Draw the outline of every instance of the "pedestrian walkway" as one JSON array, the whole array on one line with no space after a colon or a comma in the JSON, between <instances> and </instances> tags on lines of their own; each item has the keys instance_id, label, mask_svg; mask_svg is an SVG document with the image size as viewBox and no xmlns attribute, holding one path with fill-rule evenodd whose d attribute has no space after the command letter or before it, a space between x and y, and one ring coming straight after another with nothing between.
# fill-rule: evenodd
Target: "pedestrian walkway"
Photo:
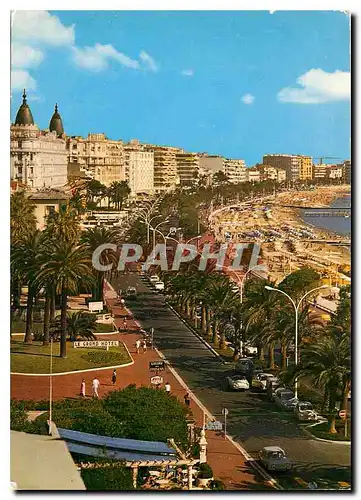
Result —
<instances>
[{"instance_id":1,"label":"pedestrian walkway","mask_svg":"<svg viewBox=\"0 0 361 500\"><path fill-rule=\"evenodd\" d=\"M117 369L117 381L115 387L111 380L113 369L53 377L53 400L78 397L82 378L86 381L86 395L91 395L91 382L95 375L100 380L99 396L104 397L109 391L126 387L131 384L150 386L149 361L161 360L161 355L155 350L147 349L148 352L136 354L135 341L143 336L139 325L134 319L129 319L130 311L120 306L114 297L114 293L110 285L106 284L105 299L115 318L115 324L122 329L124 316L128 315L127 331L111 336L102 335L101 339L118 340L125 343L135 361L133 365ZM267 489L272 486L254 469L236 446L221 433L214 431L206 431L207 445L207 460L214 472L214 476L226 484L227 489L240 490L254 490L263 488ZM18 400L24 399L47 400L49 395L49 377L26 377L18 375L11 375L11 397ZM182 386L179 376L175 377L168 367L162 374L164 380L164 384L168 381L171 386L171 393L183 402L186 392L190 392L191 398L190 406L197 426L202 426L204 415L203 409L196 403L190 390L188 391Z\"/></svg>"}]
</instances>

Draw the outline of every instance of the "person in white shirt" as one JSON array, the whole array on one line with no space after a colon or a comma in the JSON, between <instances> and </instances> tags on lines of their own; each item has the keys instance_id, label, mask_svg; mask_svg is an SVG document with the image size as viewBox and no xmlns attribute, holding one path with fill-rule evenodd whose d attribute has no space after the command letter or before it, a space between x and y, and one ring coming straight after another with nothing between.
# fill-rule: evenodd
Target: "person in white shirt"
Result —
<instances>
[{"instance_id":1,"label":"person in white shirt","mask_svg":"<svg viewBox=\"0 0 361 500\"><path fill-rule=\"evenodd\" d=\"M140 339L137 339L135 343L136 350L137 354L139 354L139 350L141 345L141 343Z\"/></svg>"},{"instance_id":2,"label":"person in white shirt","mask_svg":"<svg viewBox=\"0 0 361 500\"><path fill-rule=\"evenodd\" d=\"M100 384L99 380L95 377L92 382L92 387L93 397L95 397L99 398L98 389L100 385Z\"/></svg>"},{"instance_id":3,"label":"person in white shirt","mask_svg":"<svg viewBox=\"0 0 361 500\"><path fill-rule=\"evenodd\" d=\"M170 394L171 390L171 387L169 383L170 382L166 382L165 387L165 392L166 390L167 394Z\"/></svg>"}]
</instances>

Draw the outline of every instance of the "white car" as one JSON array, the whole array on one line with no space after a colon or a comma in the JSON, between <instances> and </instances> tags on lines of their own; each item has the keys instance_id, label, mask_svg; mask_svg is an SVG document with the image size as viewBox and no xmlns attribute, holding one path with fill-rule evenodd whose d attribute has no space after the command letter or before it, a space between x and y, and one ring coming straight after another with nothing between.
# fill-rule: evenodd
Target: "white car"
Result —
<instances>
[{"instance_id":1,"label":"white car","mask_svg":"<svg viewBox=\"0 0 361 500\"><path fill-rule=\"evenodd\" d=\"M155 283L160 281L158 276L156 275L152 275L149 278L149 280L151 283Z\"/></svg>"},{"instance_id":2,"label":"white car","mask_svg":"<svg viewBox=\"0 0 361 500\"><path fill-rule=\"evenodd\" d=\"M268 471L285 471L291 469L291 462L287 457L283 449L277 446L269 446L264 448L259 452L259 457L262 464Z\"/></svg>"},{"instance_id":3,"label":"white car","mask_svg":"<svg viewBox=\"0 0 361 500\"><path fill-rule=\"evenodd\" d=\"M319 418L317 414L314 410L311 403L309 402L298 402L298 403L294 408L294 412L299 421L315 421Z\"/></svg>"},{"instance_id":4,"label":"white car","mask_svg":"<svg viewBox=\"0 0 361 500\"><path fill-rule=\"evenodd\" d=\"M154 285L155 289L159 291L163 291L165 286L164 283L165 282L159 281L155 282Z\"/></svg>"},{"instance_id":5,"label":"white car","mask_svg":"<svg viewBox=\"0 0 361 500\"><path fill-rule=\"evenodd\" d=\"M236 390L248 390L250 387L249 383L245 377L243 376L238 375L234 375L226 378L227 386L229 389Z\"/></svg>"},{"instance_id":6,"label":"white car","mask_svg":"<svg viewBox=\"0 0 361 500\"><path fill-rule=\"evenodd\" d=\"M273 374L265 373L261 373L256 375L252 381L252 387L258 389L262 391L266 391L267 387L267 380L275 377L274 376Z\"/></svg>"}]
</instances>

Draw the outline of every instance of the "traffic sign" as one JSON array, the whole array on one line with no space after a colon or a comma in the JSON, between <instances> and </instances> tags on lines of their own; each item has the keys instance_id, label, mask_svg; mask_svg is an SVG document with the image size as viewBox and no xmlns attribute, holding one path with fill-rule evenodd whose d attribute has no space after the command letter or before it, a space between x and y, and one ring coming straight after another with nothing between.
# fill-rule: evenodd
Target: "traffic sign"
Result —
<instances>
[{"instance_id":1,"label":"traffic sign","mask_svg":"<svg viewBox=\"0 0 361 500\"><path fill-rule=\"evenodd\" d=\"M151 384L155 385L159 385L163 383L163 377L159 376L154 376L153 378L152 376L150 380Z\"/></svg>"},{"instance_id":2,"label":"traffic sign","mask_svg":"<svg viewBox=\"0 0 361 500\"><path fill-rule=\"evenodd\" d=\"M208 422L205 427L207 431L208 430L222 430L223 426L223 424L219 421L210 421L212 422Z\"/></svg>"},{"instance_id":3,"label":"traffic sign","mask_svg":"<svg viewBox=\"0 0 361 500\"><path fill-rule=\"evenodd\" d=\"M346 410L340 410L339 413L339 415L341 419L345 419L347 415Z\"/></svg>"},{"instance_id":4,"label":"traffic sign","mask_svg":"<svg viewBox=\"0 0 361 500\"><path fill-rule=\"evenodd\" d=\"M165 362L161 360L157 361L150 361L149 364L149 371L164 371L165 369Z\"/></svg>"},{"instance_id":5,"label":"traffic sign","mask_svg":"<svg viewBox=\"0 0 361 500\"><path fill-rule=\"evenodd\" d=\"M222 410L222 414L226 416L228 415L229 411L227 408L223 408Z\"/></svg>"}]
</instances>

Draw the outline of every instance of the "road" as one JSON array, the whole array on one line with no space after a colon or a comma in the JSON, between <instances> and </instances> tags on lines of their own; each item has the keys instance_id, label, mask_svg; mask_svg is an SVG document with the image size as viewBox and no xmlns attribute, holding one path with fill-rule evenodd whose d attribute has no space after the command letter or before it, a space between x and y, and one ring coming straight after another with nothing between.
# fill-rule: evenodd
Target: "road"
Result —
<instances>
[{"instance_id":1,"label":"road","mask_svg":"<svg viewBox=\"0 0 361 500\"><path fill-rule=\"evenodd\" d=\"M278 412L276 406L268 400L266 395L250 391L241 393L224 391L222 381L225 376L233 371L233 364L224 364L202 343L166 305L164 297L148 288L146 281L135 273L129 273L122 276L113 285L116 289L120 288L125 289L128 285L136 286L139 294L138 299L127 304L143 327L147 329L154 327L154 342L196 395L211 412L222 420L221 411L224 407L228 408L227 431L254 457L262 447L268 445L277 445L282 447L294 464L293 473L278 476L280 483L286 488L297 487L298 478L306 482L313 480L321 484L323 479L325 484L333 485L338 481L350 482L351 472L350 468L351 458L350 446L340 443L329 443L317 441L309 438L295 421L291 412Z\"/></svg>"}]
</instances>

